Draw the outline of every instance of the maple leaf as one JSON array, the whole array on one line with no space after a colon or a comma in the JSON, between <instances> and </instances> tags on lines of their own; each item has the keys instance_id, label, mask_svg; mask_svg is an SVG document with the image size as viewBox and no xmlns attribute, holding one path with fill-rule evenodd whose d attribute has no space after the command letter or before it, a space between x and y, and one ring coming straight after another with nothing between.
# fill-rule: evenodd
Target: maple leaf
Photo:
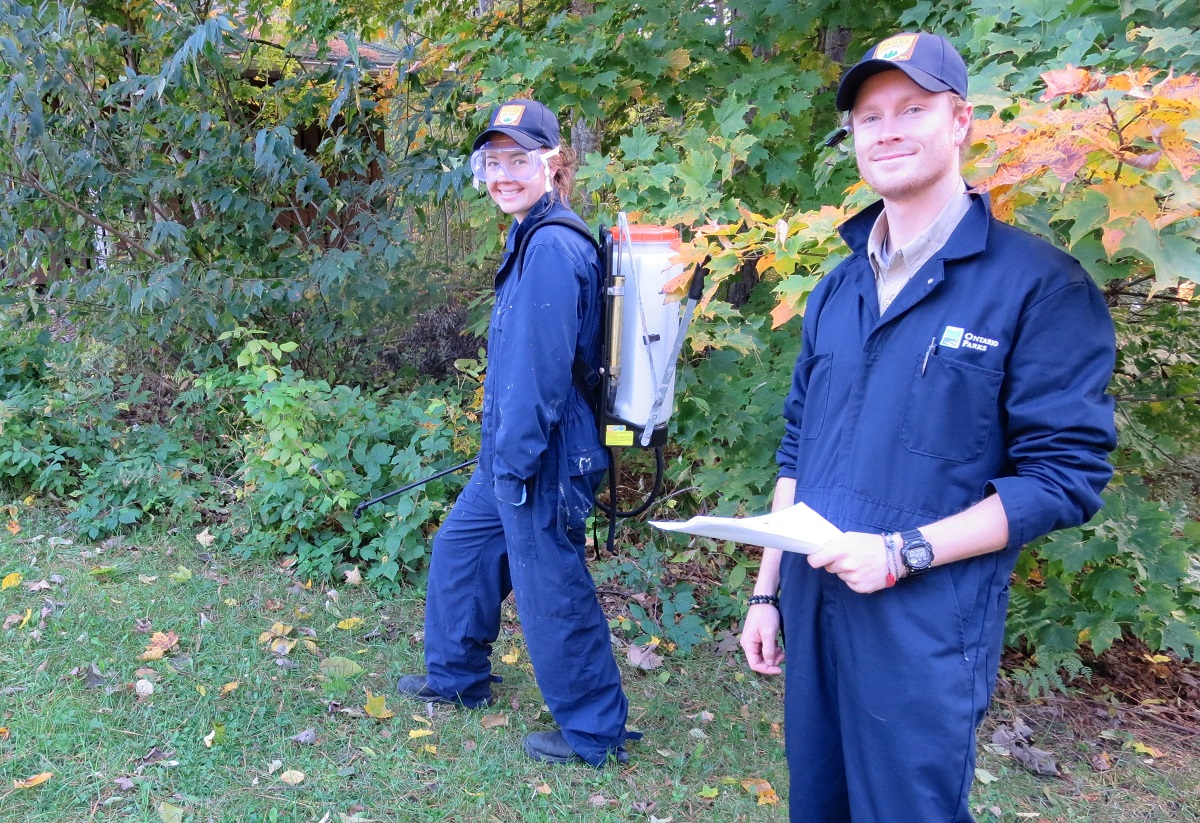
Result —
<instances>
[{"instance_id":1,"label":"maple leaf","mask_svg":"<svg viewBox=\"0 0 1200 823\"><path fill-rule=\"evenodd\" d=\"M645 646L630 645L627 650L627 658L632 665L638 668L646 670L653 670L662 666L662 657L654 652L655 644L650 644Z\"/></svg>"},{"instance_id":2,"label":"maple leaf","mask_svg":"<svg viewBox=\"0 0 1200 823\"><path fill-rule=\"evenodd\" d=\"M34 787L46 782L53 776L53 772L44 772L28 778L20 780L13 779L13 789L26 789Z\"/></svg>"},{"instance_id":3,"label":"maple leaf","mask_svg":"<svg viewBox=\"0 0 1200 823\"><path fill-rule=\"evenodd\" d=\"M177 649L179 638L173 630L166 632L155 632L152 636L149 644L139 659L148 661L162 659L164 655Z\"/></svg>"},{"instance_id":4,"label":"maple leaf","mask_svg":"<svg viewBox=\"0 0 1200 823\"><path fill-rule=\"evenodd\" d=\"M1081 94L1104 87L1107 78L1099 72L1094 73L1082 68L1076 68L1069 65L1064 69L1054 70L1042 73L1041 77L1046 84L1046 90L1039 99L1042 102L1048 102L1059 96Z\"/></svg>"},{"instance_id":5,"label":"maple leaf","mask_svg":"<svg viewBox=\"0 0 1200 823\"><path fill-rule=\"evenodd\" d=\"M196 535L196 539L203 547L207 548L212 545L216 538L212 535L207 527Z\"/></svg>"},{"instance_id":6,"label":"maple leaf","mask_svg":"<svg viewBox=\"0 0 1200 823\"><path fill-rule=\"evenodd\" d=\"M369 689L366 692L367 698L364 710L368 715L376 719L383 720L393 717L395 713L385 707L385 695L373 695Z\"/></svg>"},{"instance_id":7,"label":"maple leaf","mask_svg":"<svg viewBox=\"0 0 1200 823\"><path fill-rule=\"evenodd\" d=\"M353 567L344 571L344 578L347 584L353 586L361 585L363 581L361 572L357 567Z\"/></svg>"},{"instance_id":8,"label":"maple leaf","mask_svg":"<svg viewBox=\"0 0 1200 823\"><path fill-rule=\"evenodd\" d=\"M191 580L193 574L189 568L182 566L178 566L177 571L167 576L172 580L181 583Z\"/></svg>"},{"instance_id":9,"label":"maple leaf","mask_svg":"<svg viewBox=\"0 0 1200 823\"><path fill-rule=\"evenodd\" d=\"M162 801L157 808L158 815L162 823L183 823L184 815L184 809L174 805L166 801Z\"/></svg>"},{"instance_id":10,"label":"maple leaf","mask_svg":"<svg viewBox=\"0 0 1200 823\"><path fill-rule=\"evenodd\" d=\"M757 799L758 805L774 805L778 803L779 799L774 789L767 780L759 778L750 778L739 781L742 787Z\"/></svg>"}]
</instances>

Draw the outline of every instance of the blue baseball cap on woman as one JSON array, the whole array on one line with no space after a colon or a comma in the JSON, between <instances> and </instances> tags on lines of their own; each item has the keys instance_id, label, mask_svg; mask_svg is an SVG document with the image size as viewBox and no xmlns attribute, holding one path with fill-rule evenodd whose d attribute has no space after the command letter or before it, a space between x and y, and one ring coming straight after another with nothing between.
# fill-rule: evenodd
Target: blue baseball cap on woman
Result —
<instances>
[{"instance_id":1,"label":"blue baseball cap on woman","mask_svg":"<svg viewBox=\"0 0 1200 823\"><path fill-rule=\"evenodd\" d=\"M967 91L967 69L964 61L952 44L938 35L922 32L896 34L881 41L866 53L863 58L843 75L836 96L836 106L839 111L851 111L861 85L873 75L890 70L900 70L919 86L930 92L952 91L965 98Z\"/></svg>"},{"instance_id":2,"label":"blue baseball cap on woman","mask_svg":"<svg viewBox=\"0 0 1200 823\"><path fill-rule=\"evenodd\" d=\"M495 133L507 135L523 148L529 150L540 148L557 148L560 144L560 134L558 121L554 114L542 104L530 99L514 99L498 106L493 112L487 129L476 138L472 146L472 150L477 150L486 143L490 134Z\"/></svg>"}]
</instances>

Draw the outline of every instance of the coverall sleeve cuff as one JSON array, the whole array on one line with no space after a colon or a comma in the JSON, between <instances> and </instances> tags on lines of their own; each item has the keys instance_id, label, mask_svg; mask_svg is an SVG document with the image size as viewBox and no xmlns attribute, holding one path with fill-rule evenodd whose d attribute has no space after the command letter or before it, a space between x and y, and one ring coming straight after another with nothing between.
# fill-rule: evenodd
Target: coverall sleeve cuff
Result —
<instances>
[{"instance_id":1,"label":"coverall sleeve cuff","mask_svg":"<svg viewBox=\"0 0 1200 823\"><path fill-rule=\"evenodd\" d=\"M1026 482L1017 476L992 479L988 484L988 490L999 495L1008 523L1008 549L1019 548L1042 535L1032 533L1032 525L1027 514L1030 510L1031 499Z\"/></svg>"},{"instance_id":2,"label":"coverall sleeve cuff","mask_svg":"<svg viewBox=\"0 0 1200 823\"><path fill-rule=\"evenodd\" d=\"M514 476L498 476L494 478L493 489L496 499L500 502L515 506L519 506L525 503L527 498L527 482Z\"/></svg>"}]
</instances>

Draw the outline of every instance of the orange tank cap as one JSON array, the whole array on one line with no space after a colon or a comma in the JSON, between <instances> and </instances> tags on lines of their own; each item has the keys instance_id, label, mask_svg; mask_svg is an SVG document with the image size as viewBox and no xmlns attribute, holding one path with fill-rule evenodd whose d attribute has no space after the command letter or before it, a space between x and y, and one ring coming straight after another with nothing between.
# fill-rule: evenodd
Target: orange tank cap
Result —
<instances>
[{"instance_id":1,"label":"orange tank cap","mask_svg":"<svg viewBox=\"0 0 1200 823\"><path fill-rule=\"evenodd\" d=\"M629 238L632 243L669 243L673 249L677 249L681 244L680 234L676 229L664 226L633 224L629 226ZM613 226L611 230L615 243L620 240L620 227Z\"/></svg>"}]
</instances>

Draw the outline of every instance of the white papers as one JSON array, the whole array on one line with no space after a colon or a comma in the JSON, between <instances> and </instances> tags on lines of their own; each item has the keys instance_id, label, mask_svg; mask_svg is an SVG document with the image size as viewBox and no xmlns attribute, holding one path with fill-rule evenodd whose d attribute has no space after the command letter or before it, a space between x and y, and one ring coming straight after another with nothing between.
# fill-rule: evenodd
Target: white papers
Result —
<instances>
[{"instance_id":1,"label":"white papers","mask_svg":"<svg viewBox=\"0 0 1200 823\"><path fill-rule=\"evenodd\" d=\"M660 529L808 554L842 535L840 530L802 502L791 507L765 515L745 518L698 516L682 522L650 521L652 525Z\"/></svg>"}]
</instances>

